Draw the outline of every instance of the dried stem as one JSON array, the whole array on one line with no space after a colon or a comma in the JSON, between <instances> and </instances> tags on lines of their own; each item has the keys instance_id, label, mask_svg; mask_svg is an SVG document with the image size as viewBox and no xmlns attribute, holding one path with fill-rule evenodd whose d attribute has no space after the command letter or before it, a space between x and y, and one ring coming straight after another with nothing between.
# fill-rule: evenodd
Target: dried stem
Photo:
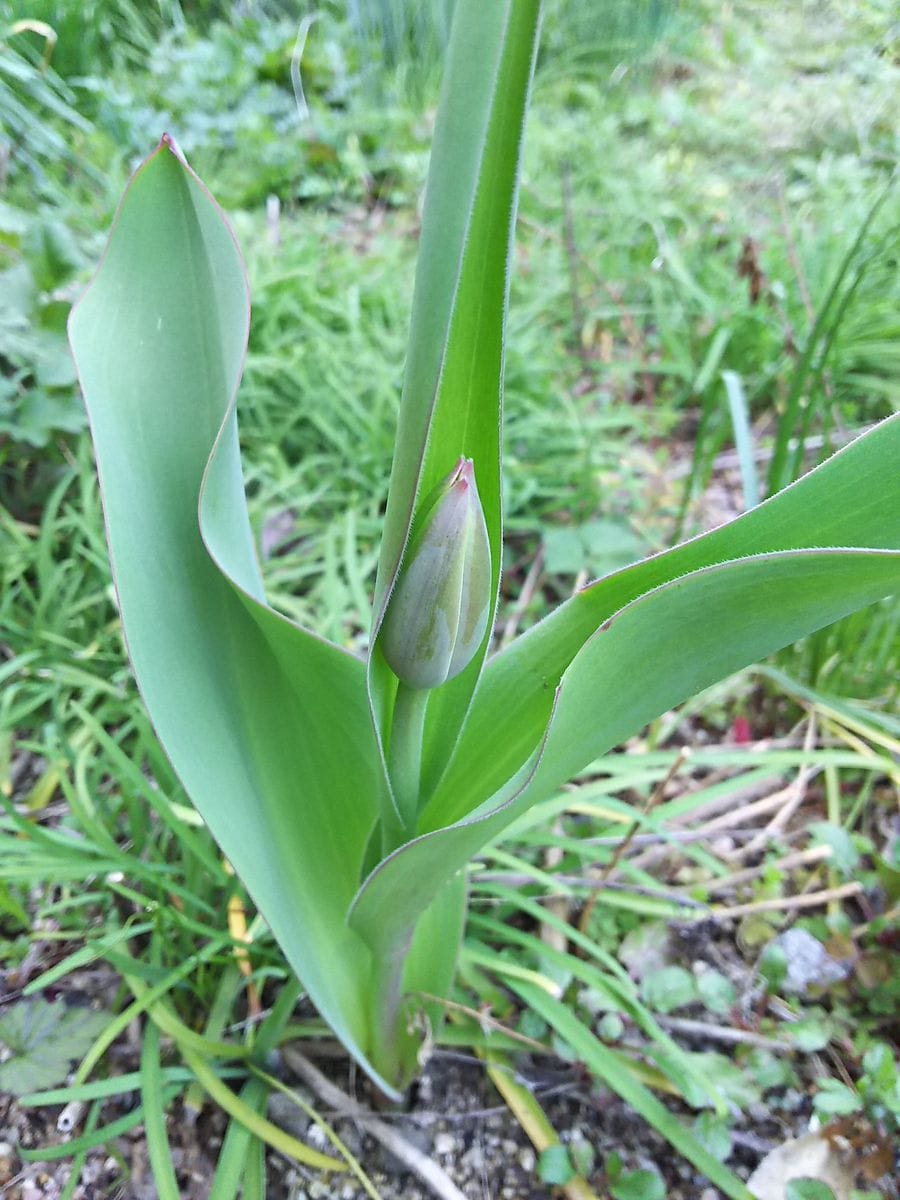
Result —
<instances>
[{"instance_id":1,"label":"dried stem","mask_svg":"<svg viewBox=\"0 0 900 1200\"><path fill-rule=\"evenodd\" d=\"M644 806L641 815L634 820L622 840L616 848L598 883L595 887L582 910L578 924L579 931L585 935L592 914L601 892L608 884L612 875L637 834L647 815L663 800L667 787L689 757L689 749L682 748L666 774L658 783Z\"/></svg>"},{"instance_id":2,"label":"dried stem","mask_svg":"<svg viewBox=\"0 0 900 1200\"><path fill-rule=\"evenodd\" d=\"M664 1015L660 1014L655 1018L663 1028L676 1033L699 1036L706 1039L735 1044L743 1044L771 1051L789 1051L793 1049L791 1043L781 1040L767 1037L757 1033L728 1026L720 1026L698 1020Z\"/></svg>"},{"instance_id":3,"label":"dried stem","mask_svg":"<svg viewBox=\"0 0 900 1200\"><path fill-rule=\"evenodd\" d=\"M397 1131L354 1100L328 1079L295 1047L289 1045L282 1048L284 1059L290 1067L336 1114L353 1119L422 1181L439 1200L467 1200L463 1194L438 1164L410 1143Z\"/></svg>"},{"instance_id":4,"label":"dried stem","mask_svg":"<svg viewBox=\"0 0 900 1200\"><path fill-rule=\"evenodd\" d=\"M865 890L862 883L855 881L836 888L830 888L817 892L788 897L768 899L735 906L714 909L707 915L716 920L728 920L754 913L772 911L790 911L795 909L822 906L834 900L840 900L860 895Z\"/></svg>"}]
</instances>

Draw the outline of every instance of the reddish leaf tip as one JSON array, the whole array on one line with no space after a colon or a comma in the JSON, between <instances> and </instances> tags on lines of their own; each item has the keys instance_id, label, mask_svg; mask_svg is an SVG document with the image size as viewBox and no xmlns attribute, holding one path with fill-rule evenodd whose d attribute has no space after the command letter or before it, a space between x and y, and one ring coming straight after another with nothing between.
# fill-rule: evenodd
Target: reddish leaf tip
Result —
<instances>
[{"instance_id":1,"label":"reddish leaf tip","mask_svg":"<svg viewBox=\"0 0 900 1200\"><path fill-rule=\"evenodd\" d=\"M164 149L170 151L182 164L186 165L186 159L178 144L177 140L168 132L163 132L159 145L160 150Z\"/></svg>"}]
</instances>

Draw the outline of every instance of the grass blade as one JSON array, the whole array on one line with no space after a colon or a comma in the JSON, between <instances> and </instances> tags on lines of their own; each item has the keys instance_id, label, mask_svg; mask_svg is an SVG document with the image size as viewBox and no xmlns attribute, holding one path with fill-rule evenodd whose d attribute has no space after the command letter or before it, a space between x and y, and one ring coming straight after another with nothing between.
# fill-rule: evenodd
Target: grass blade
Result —
<instances>
[{"instance_id":1,"label":"grass blade","mask_svg":"<svg viewBox=\"0 0 900 1200\"><path fill-rule=\"evenodd\" d=\"M725 385L730 416L734 433L736 450L738 455L744 498L744 509L748 510L756 507L760 500L759 484L753 450L753 441L748 408L740 376L734 371L726 370L721 373Z\"/></svg>"},{"instance_id":2,"label":"grass blade","mask_svg":"<svg viewBox=\"0 0 900 1200\"><path fill-rule=\"evenodd\" d=\"M159 1200L179 1200L180 1191L176 1178L166 1130L166 1113L163 1099L165 1090L160 1065L160 1036L158 1027L151 1021L147 1021L144 1031L141 1059L141 1093L144 1112L144 1129L151 1169Z\"/></svg>"},{"instance_id":3,"label":"grass blade","mask_svg":"<svg viewBox=\"0 0 900 1200\"><path fill-rule=\"evenodd\" d=\"M813 369L813 364L821 343L827 338L827 328L844 282L863 244L874 219L895 184L892 179L871 206L839 266L824 300L819 309L800 358L792 373L785 409L779 421L777 436L768 476L768 492L773 494L790 483L791 467L789 463L790 439L799 434L798 421L803 393ZM795 472L798 464L796 460L792 466Z\"/></svg>"},{"instance_id":4,"label":"grass blade","mask_svg":"<svg viewBox=\"0 0 900 1200\"><path fill-rule=\"evenodd\" d=\"M19 1156L26 1162L57 1161L110 1142L142 1123L144 1119L144 1108L142 1104L122 1117L98 1129L86 1132L78 1137L59 1145L38 1147L32 1149L18 1148ZM169 1103L184 1089L182 1084L168 1086L163 1092L162 1101L164 1105Z\"/></svg>"},{"instance_id":5,"label":"grass blade","mask_svg":"<svg viewBox=\"0 0 900 1200\"><path fill-rule=\"evenodd\" d=\"M217 1160L215 1172L210 1187L209 1200L235 1200L243 1181L247 1190L246 1173L250 1171L251 1179L255 1171L254 1162L263 1144L239 1118L232 1116ZM240 1091L239 1098L243 1106L261 1115L265 1107L269 1089L258 1078L250 1078Z\"/></svg>"},{"instance_id":6,"label":"grass blade","mask_svg":"<svg viewBox=\"0 0 900 1200\"><path fill-rule=\"evenodd\" d=\"M621 1068L621 1063L578 1019L568 1007L539 988L519 979L510 977L507 981L509 987L532 1009L544 1018L567 1043L574 1053L614 1092L620 1097L731 1200L753 1200L752 1195L742 1182L707 1151L690 1131L646 1088Z\"/></svg>"},{"instance_id":7,"label":"grass blade","mask_svg":"<svg viewBox=\"0 0 900 1200\"><path fill-rule=\"evenodd\" d=\"M343 1172L347 1170L344 1163L314 1150L275 1125L228 1087L211 1068L203 1057L182 1043L179 1048L187 1064L212 1099L227 1113L246 1127L249 1132L281 1153L298 1162L315 1169L330 1172Z\"/></svg>"}]
</instances>

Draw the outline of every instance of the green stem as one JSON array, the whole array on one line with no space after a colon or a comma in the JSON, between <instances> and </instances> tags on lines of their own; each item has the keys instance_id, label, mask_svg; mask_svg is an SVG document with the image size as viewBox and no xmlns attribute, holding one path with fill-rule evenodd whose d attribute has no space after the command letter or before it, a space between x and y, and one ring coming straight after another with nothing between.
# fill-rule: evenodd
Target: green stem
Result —
<instances>
[{"instance_id":1,"label":"green stem","mask_svg":"<svg viewBox=\"0 0 900 1200\"><path fill-rule=\"evenodd\" d=\"M373 1001L371 1009L373 1019L372 1040L372 1060L391 1084L398 1084L402 1061L400 1016L403 994L402 985L403 953L377 955L373 960L372 991Z\"/></svg>"},{"instance_id":2,"label":"green stem","mask_svg":"<svg viewBox=\"0 0 900 1200\"><path fill-rule=\"evenodd\" d=\"M415 827L419 806L422 748L425 715L429 693L427 689L416 689L399 682L395 702L389 754L389 770L400 817L407 836L412 836Z\"/></svg>"},{"instance_id":3,"label":"green stem","mask_svg":"<svg viewBox=\"0 0 900 1200\"><path fill-rule=\"evenodd\" d=\"M388 766L399 818L390 810L382 821L382 849L385 856L413 837L419 806L424 721L429 693L427 689L417 689L399 682L395 699L388 757ZM399 1085L407 1055L409 1038L402 1026L403 968L411 937L411 931L387 952L374 957L372 978L373 1060L388 1080Z\"/></svg>"}]
</instances>

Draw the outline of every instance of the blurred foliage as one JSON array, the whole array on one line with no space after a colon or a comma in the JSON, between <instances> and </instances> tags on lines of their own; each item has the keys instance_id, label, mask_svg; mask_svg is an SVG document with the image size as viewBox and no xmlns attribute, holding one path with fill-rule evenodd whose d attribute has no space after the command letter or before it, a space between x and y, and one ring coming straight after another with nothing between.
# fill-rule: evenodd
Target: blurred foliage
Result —
<instances>
[{"instance_id":1,"label":"blurred foliage","mask_svg":"<svg viewBox=\"0 0 900 1200\"><path fill-rule=\"evenodd\" d=\"M174 5L138 3L134 0L81 0L76 4L66 0L7 0L0 10L0 20L11 26L39 23L53 31L52 62L55 73L67 80L118 67L139 68L165 22L166 9L171 16ZM18 34L36 51L41 34L36 27Z\"/></svg>"},{"instance_id":2,"label":"blurred foliage","mask_svg":"<svg viewBox=\"0 0 900 1200\"><path fill-rule=\"evenodd\" d=\"M71 301L71 282L84 263L81 252L69 226L52 207L42 205L30 212L0 202L0 501L5 501L15 512L39 518L44 489L52 483L60 455L53 443L56 436L73 437L86 428L85 412L76 389L75 369L67 343L65 325Z\"/></svg>"},{"instance_id":3,"label":"blurred foliage","mask_svg":"<svg viewBox=\"0 0 900 1200\"><path fill-rule=\"evenodd\" d=\"M6 27L0 26L0 182L12 171L24 169L38 188L46 187L45 163L62 169L72 163L72 150L68 140L74 134L90 132L90 122L77 110L75 93L49 65L58 40L54 28L26 21Z\"/></svg>"}]
</instances>

